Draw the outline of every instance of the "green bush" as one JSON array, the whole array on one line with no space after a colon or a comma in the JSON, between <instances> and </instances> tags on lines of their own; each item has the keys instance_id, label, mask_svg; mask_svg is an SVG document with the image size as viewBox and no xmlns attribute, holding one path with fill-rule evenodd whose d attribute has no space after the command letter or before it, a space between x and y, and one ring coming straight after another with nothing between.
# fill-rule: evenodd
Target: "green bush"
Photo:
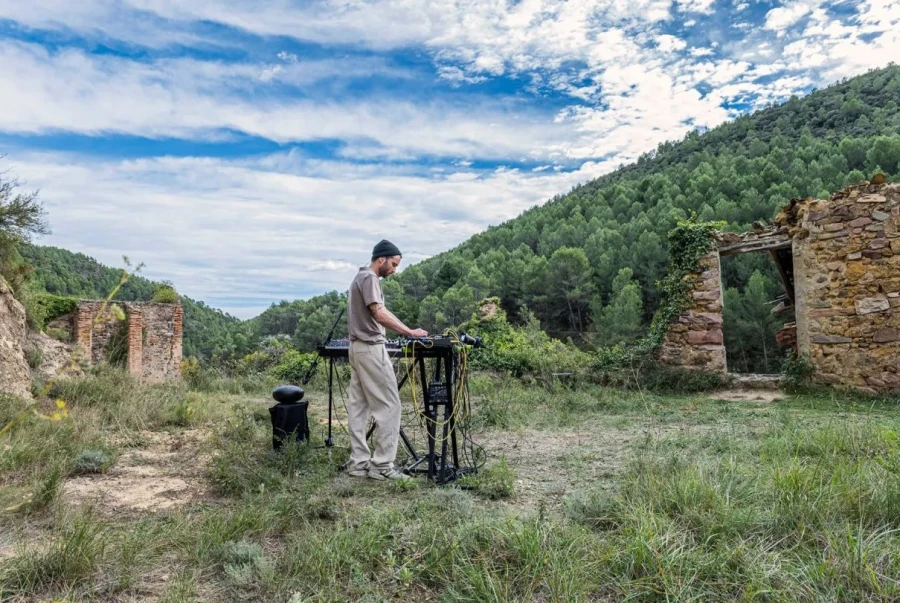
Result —
<instances>
[{"instance_id":1,"label":"green bush","mask_svg":"<svg viewBox=\"0 0 900 603\"><path fill-rule=\"evenodd\" d=\"M181 373L184 384L194 391L213 393L249 394L256 394L271 390L276 384L273 376L267 373L245 371L241 368L215 367L203 366L197 358L189 358L181 362Z\"/></svg>"},{"instance_id":2,"label":"green bush","mask_svg":"<svg viewBox=\"0 0 900 603\"><path fill-rule=\"evenodd\" d=\"M25 352L26 360L28 364L31 369L37 369L41 365L43 358L43 354L40 348L34 347L28 347Z\"/></svg>"},{"instance_id":3,"label":"green bush","mask_svg":"<svg viewBox=\"0 0 900 603\"><path fill-rule=\"evenodd\" d=\"M807 356L789 356L784 359L782 367L782 371L784 374L784 388L789 393L798 393L804 391L809 387L814 369Z\"/></svg>"},{"instance_id":4,"label":"green bush","mask_svg":"<svg viewBox=\"0 0 900 603\"><path fill-rule=\"evenodd\" d=\"M486 318L474 318L464 325L461 329L482 337L484 346L478 349L469 349L469 367L475 369L505 372L517 377L529 375L542 379L545 383L553 380L554 373L581 373L588 366L589 356L574 346L549 337L541 328L538 320L529 312L525 311L526 323L521 327L510 325L504 311L498 310L493 316Z\"/></svg>"},{"instance_id":5,"label":"green bush","mask_svg":"<svg viewBox=\"0 0 900 603\"><path fill-rule=\"evenodd\" d=\"M170 283L164 282L155 286L152 296L151 301L158 303L174 304L180 302L180 297L174 288Z\"/></svg>"},{"instance_id":6,"label":"green bush","mask_svg":"<svg viewBox=\"0 0 900 603\"><path fill-rule=\"evenodd\" d=\"M316 353L303 353L296 350L289 350L283 354L281 361L271 369L271 373L277 378L285 382L294 383L299 383L305 376L316 357Z\"/></svg>"},{"instance_id":7,"label":"green bush","mask_svg":"<svg viewBox=\"0 0 900 603\"><path fill-rule=\"evenodd\" d=\"M104 473L112 463L112 459L107 453L102 450L83 450L75 459L73 463L73 473L80 474Z\"/></svg>"},{"instance_id":8,"label":"green bush","mask_svg":"<svg viewBox=\"0 0 900 603\"><path fill-rule=\"evenodd\" d=\"M594 366L594 378L598 383L623 387L636 390L647 390L662 393L679 394L696 393L714 390L723 386L725 382L724 375L705 371L693 371L678 367L668 367L648 359L632 359L630 364L598 368Z\"/></svg>"},{"instance_id":9,"label":"green bush","mask_svg":"<svg viewBox=\"0 0 900 603\"><path fill-rule=\"evenodd\" d=\"M280 357L272 355L262 350L258 350L248 354L239 360L235 368L237 373L244 374L248 374L264 372L268 371L280 362Z\"/></svg>"},{"instance_id":10,"label":"green bush","mask_svg":"<svg viewBox=\"0 0 900 603\"><path fill-rule=\"evenodd\" d=\"M167 410L165 417L166 423L170 425L184 427L191 425L194 420L196 412L194 405L184 398L175 400L175 401Z\"/></svg>"},{"instance_id":11,"label":"green bush","mask_svg":"<svg viewBox=\"0 0 900 603\"><path fill-rule=\"evenodd\" d=\"M48 327L45 332L48 336L62 342L69 342L73 339L73 334L71 330L65 330L67 329Z\"/></svg>"},{"instance_id":12,"label":"green bush","mask_svg":"<svg viewBox=\"0 0 900 603\"><path fill-rule=\"evenodd\" d=\"M77 299L73 297L67 297L44 293L34 295L34 301L40 312L40 326L42 329L48 324L61 316L74 312L77 307Z\"/></svg>"}]
</instances>

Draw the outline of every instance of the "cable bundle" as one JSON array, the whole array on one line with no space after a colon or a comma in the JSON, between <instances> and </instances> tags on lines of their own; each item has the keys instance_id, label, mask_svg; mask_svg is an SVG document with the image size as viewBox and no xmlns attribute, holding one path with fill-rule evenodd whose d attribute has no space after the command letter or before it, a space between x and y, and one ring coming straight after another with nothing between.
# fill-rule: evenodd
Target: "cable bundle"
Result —
<instances>
[{"instance_id":1,"label":"cable bundle","mask_svg":"<svg viewBox=\"0 0 900 603\"><path fill-rule=\"evenodd\" d=\"M472 411L468 385L468 370L467 345L460 342L465 340L465 335L461 336L453 330L446 330L444 336L450 336L456 361L453 364L451 380L455 384L454 397L450 416L437 416L432 420L418 402L418 391L425 391L429 384L419 384L414 368L415 351L416 347L429 348L434 345L433 340L411 340L410 345L405 348L403 357L406 367L415 416L419 427L426 433L432 428L435 435L435 454L445 446L455 433L459 449L459 466L446 465L451 475L439 476L442 482L450 481L465 474L474 473L486 463L486 454L483 447L474 442L471 433ZM444 382L433 382L429 385L442 385L445 397L448 385ZM447 424L447 435L443 434Z\"/></svg>"},{"instance_id":2,"label":"cable bundle","mask_svg":"<svg viewBox=\"0 0 900 603\"><path fill-rule=\"evenodd\" d=\"M431 478L437 483L445 483L467 474L474 473L486 463L485 449L473 441L471 434L472 412L468 383L468 355L467 345L480 344L480 340L448 329L441 338L406 339L402 356L394 370L408 382L413 407L401 411L401 435L407 455L406 462L397 463L409 473L429 473L429 428L434 435ZM347 392L344 387L347 373L341 370L339 366L349 366L331 358L344 411L347 412ZM447 362L452 365L450 380L453 385L453 398L449 415L445 416L438 410L451 402L448 398ZM420 397L427 391L432 402L431 409L435 416L429 416ZM346 426L339 422L342 431L349 437ZM427 382L429 373L434 373L434 382ZM416 368L426 375L424 384ZM452 446L454 435L456 439L456 455ZM426 358L431 358L431 367L426 366ZM426 356L423 352L438 347ZM371 432L372 426L371 420L366 432Z\"/></svg>"}]
</instances>

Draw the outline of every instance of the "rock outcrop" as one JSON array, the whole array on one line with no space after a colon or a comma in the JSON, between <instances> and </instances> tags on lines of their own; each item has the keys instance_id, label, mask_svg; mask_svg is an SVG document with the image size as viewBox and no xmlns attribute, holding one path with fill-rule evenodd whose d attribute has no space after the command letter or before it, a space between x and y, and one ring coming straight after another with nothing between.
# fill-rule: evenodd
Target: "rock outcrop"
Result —
<instances>
[{"instance_id":1,"label":"rock outcrop","mask_svg":"<svg viewBox=\"0 0 900 603\"><path fill-rule=\"evenodd\" d=\"M31 399L31 371L25 357L24 344L27 334L26 317L24 307L14 296L10 287L4 279L0 276L0 393L11 394L25 398Z\"/></svg>"}]
</instances>

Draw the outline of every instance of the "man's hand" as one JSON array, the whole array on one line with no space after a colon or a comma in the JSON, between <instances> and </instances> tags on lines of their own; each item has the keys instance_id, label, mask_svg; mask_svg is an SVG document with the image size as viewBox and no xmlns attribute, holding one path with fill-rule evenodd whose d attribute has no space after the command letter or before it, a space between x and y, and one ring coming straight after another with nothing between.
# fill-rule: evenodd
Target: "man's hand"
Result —
<instances>
[{"instance_id":1,"label":"man's hand","mask_svg":"<svg viewBox=\"0 0 900 603\"><path fill-rule=\"evenodd\" d=\"M426 337L429 333L422 329L410 329L395 316L384 306L378 303L371 303L368 307L374 318L379 324L400 334L410 337Z\"/></svg>"}]
</instances>

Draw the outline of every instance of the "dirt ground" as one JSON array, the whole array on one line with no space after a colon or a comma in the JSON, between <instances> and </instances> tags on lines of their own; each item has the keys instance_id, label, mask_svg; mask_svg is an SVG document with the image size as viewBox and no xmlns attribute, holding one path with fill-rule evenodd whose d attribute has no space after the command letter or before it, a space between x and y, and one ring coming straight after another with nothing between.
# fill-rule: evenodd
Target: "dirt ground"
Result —
<instances>
[{"instance_id":1,"label":"dirt ground","mask_svg":"<svg viewBox=\"0 0 900 603\"><path fill-rule=\"evenodd\" d=\"M516 495L510 505L521 510L534 509L542 504L557 507L570 492L588 487L611 485L615 474L630 455L630 449L635 441L647 438L658 438L685 427L679 425L632 422L620 425L596 418L576 429L543 431L539 430L491 431L477 435L477 442L484 447L489 459L505 458L517 474ZM76 504L91 504L106 514L117 515L159 511L210 499L210 489L205 475L209 457L200 450L208 433L195 429L179 433L141 432L105 474L79 476L66 480L63 492L64 500ZM734 389L708 394L711 399L765 405L784 397L779 391ZM335 434L338 446L345 441L342 418L335 417ZM313 420L318 426L313 437L324 427L325 418L316 416ZM691 429L706 430L710 427L695 426Z\"/></svg>"},{"instance_id":2,"label":"dirt ground","mask_svg":"<svg viewBox=\"0 0 900 603\"><path fill-rule=\"evenodd\" d=\"M159 511L203 500L209 491L204 473L209 459L201 453L200 448L206 434L200 430L187 430L180 433L153 432L145 431L139 432L133 448L122 454L106 473L80 476L68 479L63 487L63 498L66 502L78 505L89 504L107 514L127 514L136 512Z\"/></svg>"}]
</instances>

